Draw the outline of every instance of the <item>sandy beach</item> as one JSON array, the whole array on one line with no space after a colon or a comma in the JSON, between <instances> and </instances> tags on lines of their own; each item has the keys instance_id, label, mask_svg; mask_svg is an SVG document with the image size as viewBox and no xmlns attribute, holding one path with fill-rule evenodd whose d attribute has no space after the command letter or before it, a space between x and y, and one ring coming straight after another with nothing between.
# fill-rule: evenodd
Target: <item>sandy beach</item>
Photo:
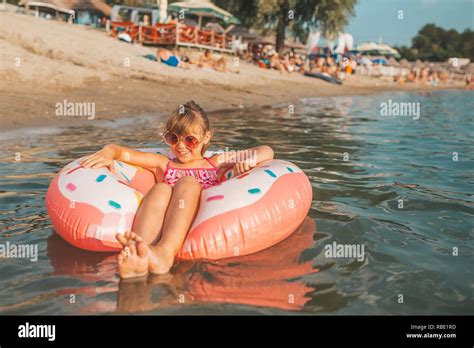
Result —
<instances>
[{"instance_id":1,"label":"sandy beach","mask_svg":"<svg viewBox=\"0 0 474 348\"><path fill-rule=\"evenodd\" d=\"M473 189L474 59L473 0L310 1L276 0L9 0L0 4L0 328L0 348L6 343L14 346L110 344L153 345L169 341L191 344L237 342L306 344L403 344L408 342L473 344L466 318L474 313L474 218ZM170 336L179 326L186 334ZM116 334L133 330L139 335Z\"/></svg>"},{"instance_id":2,"label":"sandy beach","mask_svg":"<svg viewBox=\"0 0 474 348\"><path fill-rule=\"evenodd\" d=\"M121 42L107 35L105 31L83 26L48 20L8 12L0 14L0 29L1 57L0 86L2 97L0 101L0 121L2 129L51 125L64 125L84 121L84 117L60 117L55 115L55 104L64 102L95 102L96 119L111 119L144 115L167 114L181 103L193 99L209 111L270 105L291 102L303 97L369 94L392 90L420 89L420 85L408 84L403 86L376 78L356 75L345 81L343 87L294 73L281 74L275 70L265 70L243 61L239 61L239 73L223 73L196 67L190 70L174 68L143 58L143 54L156 54L156 48ZM435 88L463 88L461 83L440 86Z\"/></svg>"}]
</instances>

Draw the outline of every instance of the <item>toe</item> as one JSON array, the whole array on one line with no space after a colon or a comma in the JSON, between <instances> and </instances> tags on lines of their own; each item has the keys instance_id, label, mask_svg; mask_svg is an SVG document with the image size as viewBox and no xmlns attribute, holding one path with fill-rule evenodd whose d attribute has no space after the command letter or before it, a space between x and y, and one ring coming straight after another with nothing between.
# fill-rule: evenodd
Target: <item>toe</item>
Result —
<instances>
[{"instance_id":1,"label":"toe","mask_svg":"<svg viewBox=\"0 0 474 348\"><path fill-rule=\"evenodd\" d=\"M128 231L124 233L124 235L126 239L130 239L130 231L129 233Z\"/></svg>"},{"instance_id":2,"label":"toe","mask_svg":"<svg viewBox=\"0 0 474 348\"><path fill-rule=\"evenodd\" d=\"M124 235L120 234L116 234L116 238L118 242L124 246L124 247L128 245L128 241L126 237Z\"/></svg>"},{"instance_id":3,"label":"toe","mask_svg":"<svg viewBox=\"0 0 474 348\"><path fill-rule=\"evenodd\" d=\"M137 248L135 243L132 243L129 247L131 255L137 255Z\"/></svg>"},{"instance_id":4,"label":"toe","mask_svg":"<svg viewBox=\"0 0 474 348\"><path fill-rule=\"evenodd\" d=\"M137 236L138 235L134 232L131 232L130 234L130 238L135 240Z\"/></svg>"}]
</instances>

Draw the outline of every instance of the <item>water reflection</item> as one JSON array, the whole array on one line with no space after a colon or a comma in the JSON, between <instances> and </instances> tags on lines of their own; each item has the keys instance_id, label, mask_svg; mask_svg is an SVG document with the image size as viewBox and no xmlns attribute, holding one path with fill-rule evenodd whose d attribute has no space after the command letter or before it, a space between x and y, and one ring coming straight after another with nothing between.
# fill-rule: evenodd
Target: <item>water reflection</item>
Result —
<instances>
[{"instance_id":1,"label":"water reflection","mask_svg":"<svg viewBox=\"0 0 474 348\"><path fill-rule=\"evenodd\" d=\"M117 301L115 310L120 313L151 312L171 307L178 307L185 311L185 307L206 304L236 304L272 308L290 311L302 310L309 300L308 293L316 290L300 277L318 272L318 268L313 267L311 258L302 258L303 252L313 246L313 236L316 232L316 223L307 217L298 230L287 239L271 248L255 254L212 262L207 261L195 262L186 261L177 263L170 274L162 276L151 275L143 279L121 280L118 286ZM116 263L114 255L81 251L68 245L54 234L48 240L48 255L55 275L67 275L91 284L116 280ZM115 286L88 286L77 289L63 289L64 293L92 296L115 291ZM82 313L106 310L112 310L115 306L109 301L103 301L82 309Z\"/></svg>"}]
</instances>

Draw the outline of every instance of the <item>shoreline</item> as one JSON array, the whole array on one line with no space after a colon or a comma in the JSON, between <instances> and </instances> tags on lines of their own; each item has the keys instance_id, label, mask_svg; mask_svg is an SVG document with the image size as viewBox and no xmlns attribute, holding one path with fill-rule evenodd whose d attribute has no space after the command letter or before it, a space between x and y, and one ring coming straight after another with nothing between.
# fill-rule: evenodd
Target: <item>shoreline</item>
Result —
<instances>
[{"instance_id":1,"label":"shoreline","mask_svg":"<svg viewBox=\"0 0 474 348\"><path fill-rule=\"evenodd\" d=\"M427 91L464 88L464 83L460 81L434 87L416 84L399 85L386 79L357 75L349 76L342 85L336 85L297 73L283 74L275 70L266 70L241 60L238 67L239 73L224 73L206 69L195 68L188 70L171 67L143 58L144 54L156 54L156 48L124 43L108 36L105 32L78 25L74 25L13 13L0 13L0 56L2 64L0 71L0 87L2 94L0 101L0 131L47 126L75 126L81 124L88 116L55 116L56 104L64 101L94 104L95 120L112 120L149 115L167 115L184 102L194 100L210 114L227 110L252 108L294 102L302 98L331 96L366 95L392 91ZM189 55L198 55L197 51L188 51Z\"/></svg>"},{"instance_id":2,"label":"shoreline","mask_svg":"<svg viewBox=\"0 0 474 348\"><path fill-rule=\"evenodd\" d=\"M353 86L349 85L337 86L321 81L314 81L292 85L290 90L283 86L272 86L264 93L258 91L262 86L249 84L249 89L244 93L249 95L242 97L242 93L231 88L226 89L218 86L199 86L197 90L188 86L184 88L167 86L168 98L160 100L154 100L152 89L156 86L154 82L138 81L128 82L127 88L119 87L123 96L117 96L113 89L117 87L118 82L109 81L101 84L97 88L79 87L67 88L62 97L58 97L58 88L38 91L27 91L33 93L35 97L19 98L14 94L25 93L25 88L15 91L10 88L0 102L2 113L0 120L2 133L14 130L36 128L93 125L94 121L112 121L116 120L146 117L159 117L172 112L179 104L192 99L202 106L210 115L221 112L238 109L251 109L269 107L277 104L294 103L303 98L369 95L392 92L428 92L440 90L465 90L460 86L439 86L435 87L403 86L387 86L384 82L380 85ZM55 103L62 103L64 100L82 102L93 100L96 106L97 111L94 119L88 121L87 116L55 116ZM309 87L316 89L311 92L303 91Z\"/></svg>"}]
</instances>

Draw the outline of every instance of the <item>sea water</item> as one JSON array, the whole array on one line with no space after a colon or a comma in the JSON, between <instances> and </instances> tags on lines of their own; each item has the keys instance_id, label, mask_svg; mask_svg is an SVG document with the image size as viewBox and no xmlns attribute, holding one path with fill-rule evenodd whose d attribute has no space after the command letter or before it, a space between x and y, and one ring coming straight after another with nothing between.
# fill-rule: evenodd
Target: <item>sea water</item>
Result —
<instances>
[{"instance_id":1,"label":"sea water","mask_svg":"<svg viewBox=\"0 0 474 348\"><path fill-rule=\"evenodd\" d=\"M387 93L378 95L313 98L264 108L217 112L209 115L215 134L212 144L214 148L240 149L264 144L273 147L276 157L293 162L305 171L313 186L313 199L308 218L293 236L271 248L253 255L218 261L180 262L172 269L172 276L152 276L145 282L119 282L114 254L87 253L70 246L54 233L45 206L45 194L55 172L74 159L100 149L104 144L112 142L131 147L161 146L160 127L164 119L160 116L113 122L100 120L100 115L80 126L55 128L52 132L37 130L14 137L8 132L1 133L0 192L0 245L37 245L37 258L0 258L0 314L70 314L140 312L155 314L275 314L287 313L326 314L472 314L474 310L474 239L473 226L474 204L473 93L466 91L438 91L418 93ZM416 105L417 116L381 112L385 105Z\"/></svg>"}]
</instances>

